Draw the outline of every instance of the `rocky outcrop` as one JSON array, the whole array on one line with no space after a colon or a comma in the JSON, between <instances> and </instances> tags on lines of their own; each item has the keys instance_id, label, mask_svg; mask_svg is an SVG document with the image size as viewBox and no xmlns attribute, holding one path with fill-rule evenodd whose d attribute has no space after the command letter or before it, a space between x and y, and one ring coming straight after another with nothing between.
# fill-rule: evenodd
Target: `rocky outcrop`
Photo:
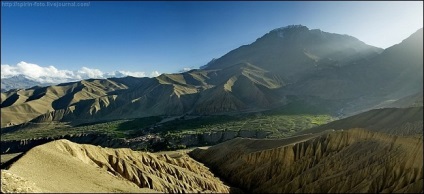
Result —
<instances>
[{"instance_id":1,"label":"rocky outcrop","mask_svg":"<svg viewBox=\"0 0 424 194\"><path fill-rule=\"evenodd\" d=\"M40 193L41 191L34 183L23 178L7 170L1 170L1 193Z\"/></svg>"},{"instance_id":2,"label":"rocky outcrop","mask_svg":"<svg viewBox=\"0 0 424 194\"><path fill-rule=\"evenodd\" d=\"M375 193L386 192L423 192L423 137L400 137L359 129L352 129L345 131L326 132L321 135L310 135L278 140L259 140L239 138L222 143L205 150L197 149L191 152L191 156L209 166L232 184L247 191L263 193L307 193L312 192L316 193L367 192Z\"/></svg>"}]
</instances>

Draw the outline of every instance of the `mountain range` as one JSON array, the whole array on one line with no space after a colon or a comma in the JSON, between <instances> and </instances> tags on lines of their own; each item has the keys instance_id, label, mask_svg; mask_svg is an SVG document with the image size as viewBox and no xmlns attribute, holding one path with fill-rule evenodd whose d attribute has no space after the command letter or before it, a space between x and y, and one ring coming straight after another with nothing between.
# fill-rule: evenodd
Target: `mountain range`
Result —
<instances>
[{"instance_id":1,"label":"mountain range","mask_svg":"<svg viewBox=\"0 0 424 194\"><path fill-rule=\"evenodd\" d=\"M1 169L1 192L91 192L180 193L401 193L423 193L423 28L417 31L398 44L385 49L370 46L353 37L309 29L301 24L272 30L249 45L241 46L197 69L175 74L165 74L152 78L129 77L85 80L63 83L52 86L37 86L26 89L13 89L1 93ZM24 77L15 77L17 86L21 81L33 84Z\"/></svg>"},{"instance_id":2,"label":"mountain range","mask_svg":"<svg viewBox=\"0 0 424 194\"><path fill-rule=\"evenodd\" d=\"M384 49L368 45L351 36L325 32L299 25L294 25L273 30L261 37L251 44L242 46L209 63L202 68L174 74L165 74L152 78L138 78L132 77L100 79L91 79L59 84L54 86L36 87L28 89L13 90L1 93L1 128L30 122L35 123L57 121L76 124L109 120L135 118L159 115L196 115L229 114L261 111L284 107L295 101L311 105L318 105L326 112L341 117L355 114L414 95L422 96L423 84L423 29L419 30L397 45Z\"/></svg>"},{"instance_id":3,"label":"mountain range","mask_svg":"<svg viewBox=\"0 0 424 194\"><path fill-rule=\"evenodd\" d=\"M16 76L15 76L7 78L2 78L1 81L1 92L6 92L10 90L17 89L27 89L36 86L48 86L52 84L46 83L42 83L28 78L23 75L18 75Z\"/></svg>"}]
</instances>

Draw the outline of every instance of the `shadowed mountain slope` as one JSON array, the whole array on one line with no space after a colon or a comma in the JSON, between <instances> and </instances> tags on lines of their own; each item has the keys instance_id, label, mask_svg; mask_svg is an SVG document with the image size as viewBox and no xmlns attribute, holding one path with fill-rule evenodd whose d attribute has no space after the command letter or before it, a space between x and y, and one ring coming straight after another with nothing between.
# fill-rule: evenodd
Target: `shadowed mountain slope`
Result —
<instances>
[{"instance_id":1,"label":"shadowed mountain slope","mask_svg":"<svg viewBox=\"0 0 424 194\"><path fill-rule=\"evenodd\" d=\"M298 96L315 96L320 98L337 100L344 99L348 101L340 111L351 115L371 109L382 102L397 100L422 91L423 85L423 30L421 29L400 43L386 49L380 54L373 57L351 62L343 67L333 66L322 71L317 72L300 81L285 88L285 92Z\"/></svg>"},{"instance_id":2,"label":"shadowed mountain slope","mask_svg":"<svg viewBox=\"0 0 424 194\"><path fill-rule=\"evenodd\" d=\"M318 30L310 30L305 26L295 25L285 27L273 30L262 37L257 39L253 44L242 46L232 51L208 64L204 69L222 69L242 62L246 62L262 68L276 73L293 82L300 79L304 75L314 70L328 61L332 61L340 66L347 64L349 61L358 59L371 57L380 53L382 49L370 46L350 36L329 33Z\"/></svg>"},{"instance_id":3,"label":"shadowed mountain slope","mask_svg":"<svg viewBox=\"0 0 424 194\"><path fill-rule=\"evenodd\" d=\"M423 91L420 91L420 92L401 98L397 100L390 100L383 102L375 107L376 108L399 108L418 107L423 106Z\"/></svg>"},{"instance_id":4,"label":"shadowed mountain slope","mask_svg":"<svg viewBox=\"0 0 424 194\"><path fill-rule=\"evenodd\" d=\"M330 129L336 129L363 128L368 129L374 131L382 132L391 134L403 136L412 135L418 135L422 136L423 132L423 107L401 108L390 108L376 109L369 111L356 115L342 119L334 121L324 125L302 131L297 134L303 134L321 132Z\"/></svg>"}]
</instances>

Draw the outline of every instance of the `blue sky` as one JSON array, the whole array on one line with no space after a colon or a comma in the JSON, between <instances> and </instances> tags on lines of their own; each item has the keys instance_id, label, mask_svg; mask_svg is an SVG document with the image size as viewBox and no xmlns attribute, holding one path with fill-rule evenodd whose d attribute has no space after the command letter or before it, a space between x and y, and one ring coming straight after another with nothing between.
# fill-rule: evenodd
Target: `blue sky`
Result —
<instances>
[{"instance_id":1,"label":"blue sky","mask_svg":"<svg viewBox=\"0 0 424 194\"><path fill-rule=\"evenodd\" d=\"M53 66L59 70L77 71L84 67L109 72L117 70L133 72L145 72L148 77L153 70L162 73L175 73L186 67L197 68L205 64L213 58L217 58L242 45L251 43L272 29L293 24L301 24L313 29L319 29L329 32L352 35L368 44L384 48L397 44L423 26L423 2L271 2L108 2L92 1L85 7L63 7L7 6L2 4L1 21L1 61L2 67L7 64L10 68L22 61L44 67Z\"/></svg>"}]
</instances>

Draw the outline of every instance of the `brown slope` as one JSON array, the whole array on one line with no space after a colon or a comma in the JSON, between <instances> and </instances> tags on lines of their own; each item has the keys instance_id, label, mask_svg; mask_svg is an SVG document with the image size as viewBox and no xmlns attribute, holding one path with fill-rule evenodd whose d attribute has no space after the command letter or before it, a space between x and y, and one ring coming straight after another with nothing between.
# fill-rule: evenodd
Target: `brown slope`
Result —
<instances>
[{"instance_id":1,"label":"brown slope","mask_svg":"<svg viewBox=\"0 0 424 194\"><path fill-rule=\"evenodd\" d=\"M109 110L101 110L108 112L107 116L112 118L133 117L141 117L155 115L178 115L182 114L190 108L193 99L198 91L198 89L192 85L182 84L175 82L170 82L169 77L164 76L155 78L144 83L137 88L133 88L124 94L118 95L117 99L111 104L116 108Z\"/></svg>"},{"instance_id":2,"label":"brown slope","mask_svg":"<svg viewBox=\"0 0 424 194\"><path fill-rule=\"evenodd\" d=\"M105 109L101 109L99 113L104 115L109 118L129 118L142 117L156 115L179 115L190 110L197 97L197 93L201 90L203 86L192 85L193 80L201 81L186 73L184 74L163 74L155 78L150 79L146 79L136 86L131 88L127 91L117 96L116 100L111 103L110 108ZM94 114L94 118L98 117Z\"/></svg>"},{"instance_id":3,"label":"brown slope","mask_svg":"<svg viewBox=\"0 0 424 194\"><path fill-rule=\"evenodd\" d=\"M78 82L69 83L46 87L26 90L21 90L3 101L1 109L1 126L14 125L23 123L31 120L39 116L53 111L62 109L66 110L73 105L81 101L96 98L107 95L110 92L126 89L125 85L111 81L112 80L85 80ZM14 97L18 94L18 98ZM13 102L13 98L17 98Z\"/></svg>"},{"instance_id":4,"label":"brown slope","mask_svg":"<svg viewBox=\"0 0 424 194\"><path fill-rule=\"evenodd\" d=\"M60 140L37 146L29 151L8 169L10 172L23 177L34 183L38 188L44 192L147 192L157 191L162 192L219 192L221 193L229 191L229 187L224 185L220 180L213 176L206 167L191 159L187 155L183 155L179 158L173 158L169 156L133 151L129 149L112 149L99 147L90 145L78 144L65 140Z\"/></svg>"},{"instance_id":5,"label":"brown slope","mask_svg":"<svg viewBox=\"0 0 424 194\"><path fill-rule=\"evenodd\" d=\"M253 110L267 109L279 102L280 98L276 92L276 90L284 85L283 81L276 75L249 63L239 63L221 70L217 70L210 78L207 82L215 86L201 92L200 96L195 105L194 111L198 113L218 113L234 111Z\"/></svg>"},{"instance_id":6,"label":"brown slope","mask_svg":"<svg viewBox=\"0 0 424 194\"><path fill-rule=\"evenodd\" d=\"M207 113L205 114L218 113L229 112L233 111L246 109L248 106L238 99L229 91L224 88L224 86L219 86L211 89L205 90L201 95L196 103L195 109L194 111L198 113Z\"/></svg>"},{"instance_id":7,"label":"brown slope","mask_svg":"<svg viewBox=\"0 0 424 194\"><path fill-rule=\"evenodd\" d=\"M13 105L20 104L26 102L29 97L33 95L34 95L35 90L26 90L20 89L22 90L10 91L5 93L1 93L1 99L2 97L1 103L1 107L5 107Z\"/></svg>"},{"instance_id":8,"label":"brown slope","mask_svg":"<svg viewBox=\"0 0 424 194\"><path fill-rule=\"evenodd\" d=\"M360 128L365 128L370 130L375 131L404 136L409 135L423 135L423 107L422 107L400 108L389 108L377 109L369 111L349 117L343 119L337 120L332 122L318 127L305 130L300 132L299 134L315 133L330 129L334 129L339 130L339 129Z\"/></svg>"},{"instance_id":9,"label":"brown slope","mask_svg":"<svg viewBox=\"0 0 424 194\"><path fill-rule=\"evenodd\" d=\"M82 120L87 122L90 121L94 122L96 118L93 118L93 114L97 116L97 118L104 117L106 116L105 111L101 111L109 109L116 108L111 106L116 99L118 95L107 95L109 96L104 96L97 98L92 99L82 100L74 104L63 109L54 110L47 113L39 116L35 118L30 121L32 123L38 123L56 121L62 121L69 122L78 123Z\"/></svg>"},{"instance_id":10,"label":"brown slope","mask_svg":"<svg viewBox=\"0 0 424 194\"><path fill-rule=\"evenodd\" d=\"M86 97L76 102L60 104L68 104L52 111L50 111L35 118L30 122L68 121L77 124L87 122L94 122L100 120L105 120L142 117L156 115L179 115L190 109L196 96L194 95L199 91L196 87L186 84L172 83L168 76L164 74L156 78L148 79L143 79L137 84L133 84L132 88L110 91L101 95ZM74 98L68 96L88 94L79 92L75 94L63 97L62 101L68 101ZM92 90L93 87L83 88L81 90ZM179 76L169 76L175 78Z\"/></svg>"},{"instance_id":11,"label":"brown slope","mask_svg":"<svg viewBox=\"0 0 424 194\"><path fill-rule=\"evenodd\" d=\"M382 103L376 106L375 108L399 108L418 107L423 106L423 91L421 91L414 94L401 98L397 100L389 100Z\"/></svg>"},{"instance_id":12,"label":"brown slope","mask_svg":"<svg viewBox=\"0 0 424 194\"><path fill-rule=\"evenodd\" d=\"M344 193L348 192L359 193L366 192L370 193L391 192L423 192L423 141L422 137L400 137L359 129L352 129L345 131L330 132L314 138L308 137L296 142L290 138L279 142L275 140L234 139L209 148L205 150L197 149L190 153L193 157L211 167L221 176L226 178L231 183L247 191L257 193ZM261 148L264 144L269 146Z\"/></svg>"},{"instance_id":13,"label":"brown slope","mask_svg":"<svg viewBox=\"0 0 424 194\"><path fill-rule=\"evenodd\" d=\"M109 91L105 91L106 88L114 88L107 83L119 83L118 80L113 81L107 80L103 84L99 84L100 80L94 83L85 81L78 82L67 94L52 102L52 108L42 114L37 114L37 118L32 118L31 122L69 121L75 124L87 122L94 122L99 120L105 120L142 117L156 115L180 115L193 110L198 113L205 114L252 109L262 109L267 108L279 101L279 96L275 94L274 90L280 88L283 84L279 77L267 71L247 63L241 63L222 70L208 71L194 71L181 74L163 74L155 78L143 79L137 84L133 84L131 88ZM51 86L45 90L52 90ZM33 99L34 103L41 103ZM122 80L127 84L127 80Z\"/></svg>"}]
</instances>

